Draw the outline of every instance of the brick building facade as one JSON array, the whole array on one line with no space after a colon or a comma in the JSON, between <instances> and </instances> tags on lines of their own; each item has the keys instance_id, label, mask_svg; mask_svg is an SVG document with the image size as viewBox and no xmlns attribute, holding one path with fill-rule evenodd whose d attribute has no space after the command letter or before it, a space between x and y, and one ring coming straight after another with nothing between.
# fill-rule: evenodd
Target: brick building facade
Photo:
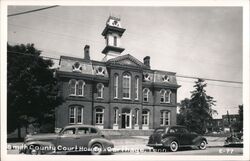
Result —
<instances>
[{"instance_id":1,"label":"brick building facade","mask_svg":"<svg viewBox=\"0 0 250 161\"><path fill-rule=\"evenodd\" d=\"M56 73L59 83L60 92L64 100L63 104L56 108L56 128L60 128L70 124L89 124L97 126L102 129L152 129L164 125L172 125L176 124L177 90L180 87L177 83L175 73L161 70L154 70L150 68L150 57L146 56L142 62L131 55L127 54L121 54L125 49L121 47L121 38L126 29L121 27L120 19L110 16L102 33L106 41L106 46L103 50L104 57L102 61L95 61L90 59L90 48L87 44L84 49L84 58L77 58L65 56L60 56L60 66Z\"/></svg>"}]
</instances>

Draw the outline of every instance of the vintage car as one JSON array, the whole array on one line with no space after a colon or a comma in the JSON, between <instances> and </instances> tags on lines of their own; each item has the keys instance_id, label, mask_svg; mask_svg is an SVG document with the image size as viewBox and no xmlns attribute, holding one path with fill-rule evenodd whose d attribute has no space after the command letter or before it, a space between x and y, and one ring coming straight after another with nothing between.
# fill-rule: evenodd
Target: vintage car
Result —
<instances>
[{"instance_id":1,"label":"vintage car","mask_svg":"<svg viewBox=\"0 0 250 161\"><path fill-rule=\"evenodd\" d=\"M173 152L175 152L181 147L191 147L195 146L199 148L200 149L205 150L208 142L207 141L204 137L192 132L189 132L184 126L180 126L176 125L177 126L163 126L155 129L153 133L149 138L149 140L147 146L153 147L155 149L168 149Z\"/></svg>"},{"instance_id":2,"label":"vintage car","mask_svg":"<svg viewBox=\"0 0 250 161\"><path fill-rule=\"evenodd\" d=\"M22 150L21 148L20 153L31 154L55 154L59 153L78 152L89 152L94 155L104 154L110 153L114 145L111 141L105 138L105 137L98 128L90 125L71 125L63 128L59 133L51 134L45 134L27 135L24 140L24 144Z\"/></svg>"},{"instance_id":3,"label":"vintage car","mask_svg":"<svg viewBox=\"0 0 250 161\"><path fill-rule=\"evenodd\" d=\"M225 146L226 147L243 147L243 133L233 133L225 139L224 147Z\"/></svg>"}]
</instances>

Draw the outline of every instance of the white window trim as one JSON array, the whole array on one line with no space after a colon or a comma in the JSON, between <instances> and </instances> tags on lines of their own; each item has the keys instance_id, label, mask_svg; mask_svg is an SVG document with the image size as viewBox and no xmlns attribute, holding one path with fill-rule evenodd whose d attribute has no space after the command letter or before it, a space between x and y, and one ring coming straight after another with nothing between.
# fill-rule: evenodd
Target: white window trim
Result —
<instances>
[{"instance_id":1,"label":"white window trim","mask_svg":"<svg viewBox=\"0 0 250 161\"><path fill-rule=\"evenodd\" d=\"M118 86L119 82L118 84L119 78L120 77L116 74L115 73L114 80L115 80L114 83L115 93L114 98L118 98Z\"/></svg>"},{"instance_id":2,"label":"white window trim","mask_svg":"<svg viewBox=\"0 0 250 161\"><path fill-rule=\"evenodd\" d=\"M102 99L103 98L104 86L102 83L98 83L97 86L97 98L101 99L100 98ZM99 87L98 89L99 85L101 85L101 96L99 97L98 95L99 91Z\"/></svg>"},{"instance_id":3,"label":"white window trim","mask_svg":"<svg viewBox=\"0 0 250 161\"><path fill-rule=\"evenodd\" d=\"M170 90L167 90L165 91L165 96L166 96L167 93L168 93L168 100L165 99L165 103L170 103L171 100L171 91ZM163 97L166 98L166 97ZM168 92L169 92L169 93Z\"/></svg>"},{"instance_id":4,"label":"white window trim","mask_svg":"<svg viewBox=\"0 0 250 161\"><path fill-rule=\"evenodd\" d=\"M170 119L171 114L170 116L170 111L161 111L162 114L163 112L163 117L161 118L160 116L160 119L163 119L163 123L159 124L162 126L168 126L164 123L167 123L165 122L166 118L166 113L169 113L167 114L168 116L168 125L172 125L170 123L171 117Z\"/></svg>"},{"instance_id":5,"label":"white window trim","mask_svg":"<svg viewBox=\"0 0 250 161\"><path fill-rule=\"evenodd\" d=\"M139 79L140 78L136 77L136 86L135 87L136 91L135 100L139 100Z\"/></svg>"},{"instance_id":6,"label":"white window trim","mask_svg":"<svg viewBox=\"0 0 250 161\"><path fill-rule=\"evenodd\" d=\"M150 90L148 88L144 88L143 91L143 102L149 102L149 94ZM146 89L147 91L146 95L147 101L144 100L144 93Z\"/></svg>"},{"instance_id":7,"label":"white window trim","mask_svg":"<svg viewBox=\"0 0 250 161\"><path fill-rule=\"evenodd\" d=\"M149 125L149 111L146 111L147 112L147 114L144 114L142 113L142 120L144 118L143 116L146 116L146 119L147 119L147 124L146 125L144 120L142 121L144 123L142 124L143 126L148 126ZM142 111L143 112L143 111Z\"/></svg>"},{"instance_id":8,"label":"white window trim","mask_svg":"<svg viewBox=\"0 0 250 161\"><path fill-rule=\"evenodd\" d=\"M102 112L96 112L96 109L95 112L95 117L97 117L97 114L103 114L102 117L102 123L97 123L95 119L95 124L98 125L103 125L104 123L104 109L100 108L102 109Z\"/></svg>"},{"instance_id":9,"label":"white window trim","mask_svg":"<svg viewBox=\"0 0 250 161\"><path fill-rule=\"evenodd\" d=\"M129 97L124 97L123 95L123 99L131 99L131 76L129 74L125 74L124 76L123 74L123 82L125 77L129 79ZM124 88L124 87L123 86L123 88Z\"/></svg>"},{"instance_id":10,"label":"white window trim","mask_svg":"<svg viewBox=\"0 0 250 161\"><path fill-rule=\"evenodd\" d=\"M77 81L75 79L71 79L70 81L69 79L69 91L70 95L69 93L70 96L75 96L76 94L76 87ZM71 86L72 88L71 83L73 81L75 81L74 87L75 89L74 90L74 94L71 93Z\"/></svg>"},{"instance_id":11,"label":"white window trim","mask_svg":"<svg viewBox=\"0 0 250 161\"><path fill-rule=\"evenodd\" d=\"M85 89L84 91L85 87L85 82L82 80L78 80L78 81L74 79L71 79L69 82L69 89L71 92L71 81L75 81L75 86L74 84L75 88L74 94L71 94L70 92L69 96L79 96L84 97L84 95ZM78 82L82 82L82 94L80 95L77 94L77 91L79 87L78 84L80 83ZM78 86L78 88L76 87Z\"/></svg>"},{"instance_id":12,"label":"white window trim","mask_svg":"<svg viewBox=\"0 0 250 161\"><path fill-rule=\"evenodd\" d=\"M75 107L76 110L77 108L76 112L77 110L76 122L75 120L76 124L83 124L83 107ZM81 122L77 122L78 120L77 121L78 118L78 109L81 108Z\"/></svg>"},{"instance_id":13,"label":"white window trim","mask_svg":"<svg viewBox=\"0 0 250 161\"><path fill-rule=\"evenodd\" d=\"M69 108L69 124L79 124L83 124L83 107L79 106L72 106L70 107ZM81 122L78 122L78 108L81 108ZM74 110L74 114L73 117L70 117L71 115L70 111L71 112L70 110L73 109ZM72 123L70 121L71 118L75 119L74 120L74 122Z\"/></svg>"},{"instance_id":14,"label":"white window trim","mask_svg":"<svg viewBox=\"0 0 250 161\"><path fill-rule=\"evenodd\" d=\"M114 118L116 118L114 123L112 124L117 125L118 125L118 119L119 115L118 112L119 112L118 108L115 108L114 110L114 114L116 117Z\"/></svg>"},{"instance_id":15,"label":"white window trim","mask_svg":"<svg viewBox=\"0 0 250 161\"><path fill-rule=\"evenodd\" d=\"M75 124L76 120L75 122L76 118L76 108L74 107L69 107L69 124L74 124ZM74 112L73 117L71 117L71 109L73 109L73 114ZM70 122L71 118L75 119L74 120L74 122L72 122L74 123Z\"/></svg>"},{"instance_id":16,"label":"white window trim","mask_svg":"<svg viewBox=\"0 0 250 161\"><path fill-rule=\"evenodd\" d=\"M165 90L165 89L163 89L160 91L160 103L170 103L171 102L171 94L172 92L170 90ZM166 100L166 95L168 93L168 97L170 99ZM163 96L163 101L161 101L162 96ZM163 95L162 94L163 93ZM169 93L168 92L169 92Z\"/></svg>"},{"instance_id":17,"label":"white window trim","mask_svg":"<svg viewBox=\"0 0 250 161\"><path fill-rule=\"evenodd\" d=\"M85 86L85 82L81 80L77 81L76 84L75 89L78 90L76 87L78 83L79 84L81 81L82 83L82 94L81 95L77 95L75 91L75 95L78 96L84 96L84 92L86 92L84 90ZM79 86L78 87L79 89Z\"/></svg>"}]
</instances>

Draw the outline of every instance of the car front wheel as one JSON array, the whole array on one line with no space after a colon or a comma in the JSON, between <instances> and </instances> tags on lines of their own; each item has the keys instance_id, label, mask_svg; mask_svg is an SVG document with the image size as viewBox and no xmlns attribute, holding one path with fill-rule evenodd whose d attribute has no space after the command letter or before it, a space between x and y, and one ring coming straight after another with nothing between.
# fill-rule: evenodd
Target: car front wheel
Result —
<instances>
[{"instance_id":1,"label":"car front wheel","mask_svg":"<svg viewBox=\"0 0 250 161\"><path fill-rule=\"evenodd\" d=\"M177 142L176 141L172 141L170 144L170 148L169 146L170 150L170 151L175 152L177 151L179 146Z\"/></svg>"},{"instance_id":2,"label":"car front wheel","mask_svg":"<svg viewBox=\"0 0 250 161\"><path fill-rule=\"evenodd\" d=\"M91 147L91 154L94 155L98 155L102 154L103 150L103 148L101 144L99 143L94 143Z\"/></svg>"},{"instance_id":3,"label":"car front wheel","mask_svg":"<svg viewBox=\"0 0 250 161\"><path fill-rule=\"evenodd\" d=\"M202 140L198 147L200 148L198 149L205 150L207 145L207 144L205 140Z\"/></svg>"}]
</instances>

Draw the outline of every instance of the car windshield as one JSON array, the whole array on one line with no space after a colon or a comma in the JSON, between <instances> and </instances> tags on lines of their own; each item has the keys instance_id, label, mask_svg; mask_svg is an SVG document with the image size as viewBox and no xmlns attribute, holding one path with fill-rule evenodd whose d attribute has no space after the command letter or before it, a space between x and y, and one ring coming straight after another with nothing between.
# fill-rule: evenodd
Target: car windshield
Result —
<instances>
[{"instance_id":1,"label":"car windshield","mask_svg":"<svg viewBox=\"0 0 250 161\"><path fill-rule=\"evenodd\" d=\"M168 127L164 128L165 127L163 127L155 129L154 133L163 133L168 131Z\"/></svg>"}]
</instances>

